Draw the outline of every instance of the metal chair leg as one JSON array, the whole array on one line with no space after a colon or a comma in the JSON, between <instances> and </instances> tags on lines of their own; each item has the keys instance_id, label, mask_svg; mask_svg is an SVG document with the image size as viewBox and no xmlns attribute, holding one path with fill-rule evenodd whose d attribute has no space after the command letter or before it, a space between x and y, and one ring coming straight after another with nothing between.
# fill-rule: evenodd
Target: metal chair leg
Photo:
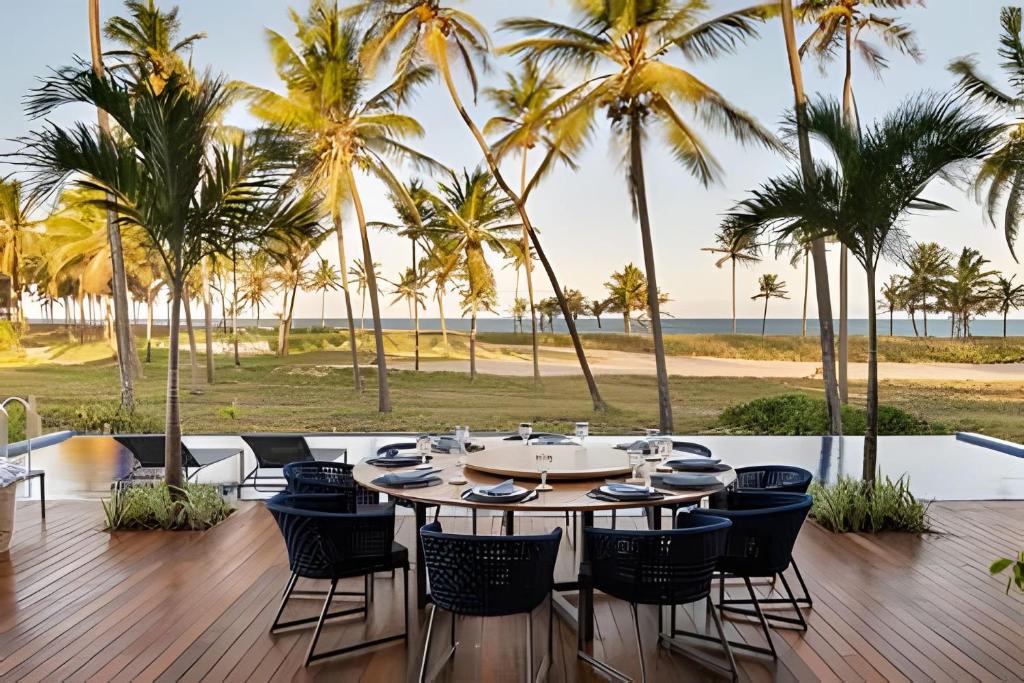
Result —
<instances>
[{"instance_id":1,"label":"metal chair leg","mask_svg":"<svg viewBox=\"0 0 1024 683\"><path fill-rule=\"evenodd\" d=\"M773 659L777 659L778 657L771 635L771 631L768 623L762 610L749 578L743 577L751 598L756 613L761 624L762 630L768 643L769 650Z\"/></svg>"},{"instance_id":2,"label":"metal chair leg","mask_svg":"<svg viewBox=\"0 0 1024 683\"><path fill-rule=\"evenodd\" d=\"M808 607L813 607L813 602L806 584L794 558L791 563L791 564L804 596L801 598L797 598L796 602L803 604Z\"/></svg>"},{"instance_id":3,"label":"metal chair leg","mask_svg":"<svg viewBox=\"0 0 1024 683\"><path fill-rule=\"evenodd\" d=\"M532 612L526 614L526 654L527 674L526 679L527 683L532 683L533 677L533 639L532 616Z\"/></svg>"},{"instance_id":4,"label":"metal chair leg","mask_svg":"<svg viewBox=\"0 0 1024 683\"><path fill-rule=\"evenodd\" d=\"M316 645L318 641L332 601L334 596L338 580L332 578L331 585L329 590L323 607L307 651L304 665L308 666L313 657Z\"/></svg>"},{"instance_id":5,"label":"metal chair leg","mask_svg":"<svg viewBox=\"0 0 1024 683\"><path fill-rule=\"evenodd\" d=\"M293 590L297 582L298 576L297 574L293 572L287 584L278 610L272 623L271 630L272 634L278 626L278 623Z\"/></svg>"},{"instance_id":6,"label":"metal chair leg","mask_svg":"<svg viewBox=\"0 0 1024 683\"><path fill-rule=\"evenodd\" d=\"M633 618L637 649L641 672L641 677L642 683L646 683L646 668L640 632L638 609L636 603L630 603Z\"/></svg>"},{"instance_id":7,"label":"metal chair leg","mask_svg":"<svg viewBox=\"0 0 1024 683\"><path fill-rule=\"evenodd\" d=\"M738 670L731 646L725 635L724 629L719 615L709 595L706 601L708 610L711 614L723 648L730 666L733 681L737 680Z\"/></svg>"},{"instance_id":8,"label":"metal chair leg","mask_svg":"<svg viewBox=\"0 0 1024 683\"><path fill-rule=\"evenodd\" d=\"M429 658L430 643L434 621L437 609L436 605L431 605L431 611L428 619L428 623L424 641L424 648L422 656L420 670L418 680L421 683L425 683L426 679L426 668L428 664Z\"/></svg>"}]
</instances>

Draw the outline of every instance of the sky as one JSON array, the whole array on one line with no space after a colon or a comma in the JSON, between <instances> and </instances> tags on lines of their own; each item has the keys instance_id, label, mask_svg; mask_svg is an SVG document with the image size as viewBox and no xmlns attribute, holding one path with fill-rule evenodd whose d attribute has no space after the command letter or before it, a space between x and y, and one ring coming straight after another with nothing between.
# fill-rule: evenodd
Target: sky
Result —
<instances>
[{"instance_id":1,"label":"sky","mask_svg":"<svg viewBox=\"0 0 1024 683\"><path fill-rule=\"evenodd\" d=\"M705 189L651 139L644 152L659 285L671 298L664 310L681 318L728 318L730 306L729 273L714 267L715 256L700 249L711 245L724 213L751 188L788 168L790 161L761 149L747 147L710 132L705 139L726 173L721 182ZM639 230L632 217L622 169L605 129L600 129L574 172L561 168L549 176L530 197L529 212L563 286L577 288L590 298L603 298L608 274L630 262L643 264ZM956 57L975 54L987 74L1002 83L996 54L1001 0L928 0L927 6L902 10L900 18L914 28L924 53L922 64L890 52L890 67L878 80L860 60L854 64L854 88L862 121L869 122L919 91L948 92L954 82L945 67ZM0 153L17 149L12 140L39 125L24 117L21 99L48 70L71 63L75 56L89 56L86 0L47 0L43 2L11 2L5 9L9 29L0 43ZM193 53L194 65L265 87L280 88L265 43L266 28L291 36L288 6L304 11L301 0L179 0L184 33L207 32ZM793 99L780 24L772 23L736 53L712 62L688 63L676 54L669 60L688 69L775 131ZM1011 275L1022 270L1011 257L1000 228L993 227L967 191L937 183L925 195L957 210L911 218L909 233L916 241L936 241L957 253L966 245L981 250L994 267ZM423 123L427 135L413 145L452 168L473 167L481 161L479 150L437 81L425 87L407 110ZM772 302L772 317L800 317L804 271L769 255L767 260L738 272L737 301L739 317L760 317L760 303L751 299L761 273L776 273L787 282L791 300ZM496 32L497 21L510 16L538 16L571 22L570 3L563 0L453 0L488 26L498 46L514 36ZM373 251L385 278L394 280L409 263L408 241L380 233L371 235ZM814 61L806 62L804 72L808 92L837 97L841 91L841 69L832 64L824 73ZM364 178L361 188L369 220L391 220L393 216L381 185ZM516 291L516 274L495 254L490 257L497 274L499 313L506 314ZM850 317L866 317L867 303L862 270L851 269ZM467 79L459 81L472 116L481 125L494 113L484 97L474 107ZM297 300L296 317L320 317L320 295L304 294ZM502 73L517 66L509 59L496 59L482 84L502 85ZM56 121L92 120L90 111L70 106L51 117ZM393 304L385 283L382 301L385 317L407 316L405 303ZM246 127L256 124L243 107L231 112L227 122ZM722 12L749 4L749 0L713 0L712 11ZM101 0L103 20L123 10L121 1ZM351 254L358 245L354 220L348 217L345 237ZM342 298L328 296L327 316L343 315ZM834 301L837 289L838 253L829 253ZM552 294L541 270L535 279L538 298ZM320 253L337 265L335 241L327 240ZM895 264L882 264L879 282L900 268ZM445 310L457 311L457 296L452 294ZM812 292L809 315L816 315ZM433 304L423 316L436 316ZM9 163L1 172L18 171ZM798 27L801 39L810 28Z\"/></svg>"}]
</instances>

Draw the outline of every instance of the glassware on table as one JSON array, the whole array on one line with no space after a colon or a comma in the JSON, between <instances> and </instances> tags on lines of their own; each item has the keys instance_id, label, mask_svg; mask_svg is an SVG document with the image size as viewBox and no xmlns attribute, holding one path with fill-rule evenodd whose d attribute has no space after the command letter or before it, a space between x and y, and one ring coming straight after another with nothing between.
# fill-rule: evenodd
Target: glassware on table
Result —
<instances>
[{"instance_id":1,"label":"glassware on table","mask_svg":"<svg viewBox=\"0 0 1024 683\"><path fill-rule=\"evenodd\" d=\"M536 463L537 469L541 474L541 482L535 489L539 491L549 491L553 489L552 485L547 484L547 475L554 457L549 453L541 453L536 455Z\"/></svg>"},{"instance_id":2,"label":"glassware on table","mask_svg":"<svg viewBox=\"0 0 1024 683\"><path fill-rule=\"evenodd\" d=\"M643 465L644 461L644 449L640 447L630 447L627 451L628 463L632 471L631 477L626 480L626 483L635 484L643 484L644 480L640 475L640 469Z\"/></svg>"},{"instance_id":3,"label":"glassware on table","mask_svg":"<svg viewBox=\"0 0 1024 683\"><path fill-rule=\"evenodd\" d=\"M648 439L649 453L645 460L652 461L663 462L672 454L674 446L672 438L659 436Z\"/></svg>"},{"instance_id":4,"label":"glassware on table","mask_svg":"<svg viewBox=\"0 0 1024 683\"><path fill-rule=\"evenodd\" d=\"M466 457L460 457L456 462L456 469L449 481L450 484L461 485L467 483L464 473L466 462Z\"/></svg>"},{"instance_id":5,"label":"glassware on table","mask_svg":"<svg viewBox=\"0 0 1024 683\"><path fill-rule=\"evenodd\" d=\"M523 422L519 424L518 433L524 445L528 445L530 435L532 434L532 423L528 422Z\"/></svg>"},{"instance_id":6,"label":"glassware on table","mask_svg":"<svg viewBox=\"0 0 1024 683\"><path fill-rule=\"evenodd\" d=\"M581 444L589 434L589 422L575 422L575 437L581 441Z\"/></svg>"},{"instance_id":7,"label":"glassware on table","mask_svg":"<svg viewBox=\"0 0 1024 683\"><path fill-rule=\"evenodd\" d=\"M656 437L660 435L660 429L652 428L644 429L645 437L649 439L653 437Z\"/></svg>"},{"instance_id":8,"label":"glassware on table","mask_svg":"<svg viewBox=\"0 0 1024 683\"><path fill-rule=\"evenodd\" d=\"M430 435L425 433L423 434L419 434L416 439L416 448L421 460L421 464L416 468L421 469L425 469L431 467L428 457L432 449L432 441Z\"/></svg>"}]
</instances>

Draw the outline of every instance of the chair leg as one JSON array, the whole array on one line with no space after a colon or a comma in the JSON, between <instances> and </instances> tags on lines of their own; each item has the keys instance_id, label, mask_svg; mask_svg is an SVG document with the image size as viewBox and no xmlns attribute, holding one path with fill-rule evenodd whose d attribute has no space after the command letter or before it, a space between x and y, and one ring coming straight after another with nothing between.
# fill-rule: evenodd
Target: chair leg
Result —
<instances>
[{"instance_id":1,"label":"chair leg","mask_svg":"<svg viewBox=\"0 0 1024 683\"><path fill-rule=\"evenodd\" d=\"M719 613L709 596L706 600L707 604L707 608L711 614L723 648L730 666L730 670L732 674L732 681L737 679L738 670L734 656L729 642L725 636L724 630Z\"/></svg>"},{"instance_id":2,"label":"chair leg","mask_svg":"<svg viewBox=\"0 0 1024 683\"><path fill-rule=\"evenodd\" d=\"M612 509L611 514L611 527L612 529L616 529L617 523L617 511L614 509Z\"/></svg>"},{"instance_id":3,"label":"chair leg","mask_svg":"<svg viewBox=\"0 0 1024 683\"><path fill-rule=\"evenodd\" d=\"M278 610L272 623L271 630L271 634L278 627L278 623L290 596L297 582L298 576L297 574L293 572L287 584Z\"/></svg>"},{"instance_id":4,"label":"chair leg","mask_svg":"<svg viewBox=\"0 0 1024 683\"><path fill-rule=\"evenodd\" d=\"M527 674L526 679L527 683L531 683L533 679L533 639L532 616L532 612L526 614L526 656Z\"/></svg>"},{"instance_id":5,"label":"chair leg","mask_svg":"<svg viewBox=\"0 0 1024 683\"><path fill-rule=\"evenodd\" d=\"M813 602L808 589L796 562L794 558L791 563L791 564L804 596L801 598L797 598L796 602L803 604L808 607L813 607Z\"/></svg>"},{"instance_id":6,"label":"chair leg","mask_svg":"<svg viewBox=\"0 0 1024 683\"><path fill-rule=\"evenodd\" d=\"M640 666L642 683L646 683L646 669L639 623L638 608L635 603L630 603L633 618L637 649Z\"/></svg>"},{"instance_id":7,"label":"chair leg","mask_svg":"<svg viewBox=\"0 0 1024 683\"><path fill-rule=\"evenodd\" d=\"M305 659L304 665L308 666L313 657L316 645L318 641L332 601L334 596L338 580L332 579L330 588L315 629Z\"/></svg>"},{"instance_id":8,"label":"chair leg","mask_svg":"<svg viewBox=\"0 0 1024 683\"><path fill-rule=\"evenodd\" d=\"M409 624L410 620L409 603L409 568L407 564L403 569L403 590L404 612L404 629L403 634L405 643L408 643L409 635Z\"/></svg>"},{"instance_id":9,"label":"chair leg","mask_svg":"<svg viewBox=\"0 0 1024 683\"><path fill-rule=\"evenodd\" d=\"M477 535L477 520L478 518L477 511L474 507L472 510L472 533L474 536Z\"/></svg>"},{"instance_id":10,"label":"chair leg","mask_svg":"<svg viewBox=\"0 0 1024 683\"><path fill-rule=\"evenodd\" d=\"M419 676L417 680L421 683L426 682L426 670L429 660L430 643L434 621L437 609L436 605L431 605L431 611L428 619L428 623L424 641L424 648L422 656Z\"/></svg>"},{"instance_id":11,"label":"chair leg","mask_svg":"<svg viewBox=\"0 0 1024 683\"><path fill-rule=\"evenodd\" d=\"M783 572L778 575L785 589L794 612L796 615L796 620L801 630L806 631L807 629L807 624L804 618L797 601L785 577Z\"/></svg>"},{"instance_id":12,"label":"chair leg","mask_svg":"<svg viewBox=\"0 0 1024 683\"><path fill-rule=\"evenodd\" d=\"M771 631L749 578L743 577L751 598L756 613L761 624L762 630L768 643L768 648L773 659L777 659L777 653L771 635Z\"/></svg>"}]
</instances>

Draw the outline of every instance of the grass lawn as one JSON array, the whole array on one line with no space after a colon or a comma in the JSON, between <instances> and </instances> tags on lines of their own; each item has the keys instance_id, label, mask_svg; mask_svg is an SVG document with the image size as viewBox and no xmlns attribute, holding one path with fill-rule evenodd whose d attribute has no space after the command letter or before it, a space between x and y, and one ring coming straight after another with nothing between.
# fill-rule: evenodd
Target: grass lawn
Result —
<instances>
[{"instance_id":1,"label":"grass lawn","mask_svg":"<svg viewBox=\"0 0 1024 683\"><path fill-rule=\"evenodd\" d=\"M309 349L284 359L266 355L242 358L242 368L234 368L229 357L218 355L215 384L194 387L202 393L192 394L187 351L181 361L183 429L193 433L274 430L322 431L435 430L468 423L475 430L512 430L522 420L533 421L537 429L566 431L575 420L588 419L594 433L631 432L657 423L655 378L632 376L598 378L610 410L593 413L583 380L575 377L547 378L536 388L530 378L482 376L472 383L463 373L391 372L392 414L378 414L375 369L364 367L365 392L355 394L346 350L316 342L316 335L297 334L293 348ZM1024 439L1024 382L883 382L881 400L934 422L1020 441ZM36 395L45 420L49 410L117 400L117 369L109 357L72 365L48 363L0 364L2 395ZM820 381L737 378L674 378L670 381L677 433L696 433L714 429L721 410L731 404L795 390L821 396ZM162 422L167 352L158 348L137 387L139 410ZM864 383L851 384L853 401L863 402ZM49 430L66 426L47 420ZM204 377L204 365L200 357L200 380Z\"/></svg>"}]
</instances>

